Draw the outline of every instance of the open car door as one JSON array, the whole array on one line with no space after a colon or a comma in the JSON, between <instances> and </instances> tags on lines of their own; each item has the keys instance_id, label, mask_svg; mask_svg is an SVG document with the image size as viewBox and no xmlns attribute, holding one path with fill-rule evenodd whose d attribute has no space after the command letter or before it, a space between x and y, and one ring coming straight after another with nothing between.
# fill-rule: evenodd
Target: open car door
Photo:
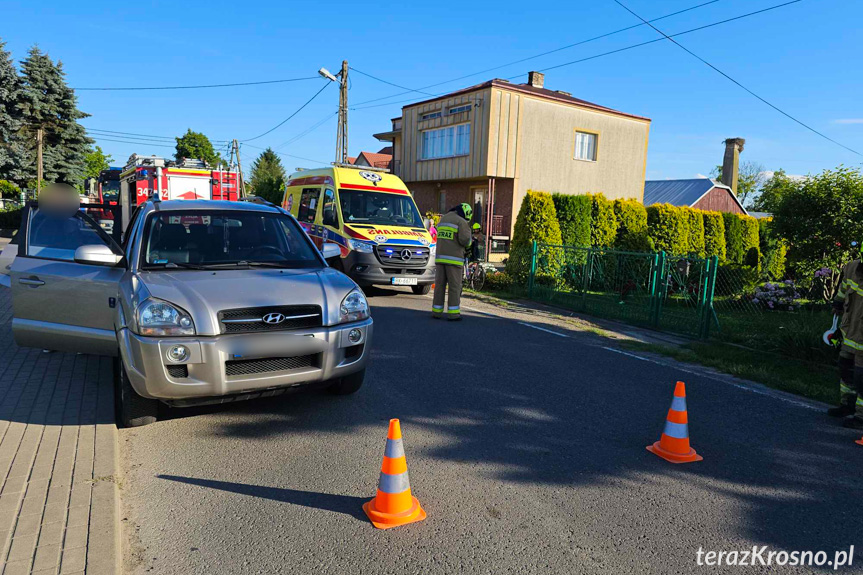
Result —
<instances>
[{"instance_id":1,"label":"open car door","mask_svg":"<svg viewBox=\"0 0 863 575\"><path fill-rule=\"evenodd\" d=\"M10 269L13 304L13 334L18 345L46 349L108 355L117 355L117 346L114 323L120 281L126 270L122 263L122 251L94 220L81 210L69 215L44 210L33 204L25 208L19 233L18 253Z\"/></svg>"}]
</instances>

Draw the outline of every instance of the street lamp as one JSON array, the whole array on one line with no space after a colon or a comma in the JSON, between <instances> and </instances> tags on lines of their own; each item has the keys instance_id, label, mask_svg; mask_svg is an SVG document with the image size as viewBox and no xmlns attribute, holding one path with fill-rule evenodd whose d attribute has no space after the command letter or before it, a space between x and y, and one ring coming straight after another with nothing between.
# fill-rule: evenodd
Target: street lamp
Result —
<instances>
[{"instance_id":1,"label":"street lamp","mask_svg":"<svg viewBox=\"0 0 863 575\"><path fill-rule=\"evenodd\" d=\"M318 70L318 74L322 77L329 80L334 82L339 80L336 77L325 68L323 67Z\"/></svg>"}]
</instances>

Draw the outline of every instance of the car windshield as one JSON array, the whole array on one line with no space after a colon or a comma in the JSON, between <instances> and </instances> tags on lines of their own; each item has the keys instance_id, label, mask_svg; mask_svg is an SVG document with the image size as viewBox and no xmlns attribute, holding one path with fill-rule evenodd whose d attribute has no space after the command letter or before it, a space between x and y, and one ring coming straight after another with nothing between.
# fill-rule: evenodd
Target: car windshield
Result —
<instances>
[{"instance_id":1,"label":"car windshield","mask_svg":"<svg viewBox=\"0 0 863 575\"><path fill-rule=\"evenodd\" d=\"M396 225L416 227L423 227L422 220L410 195L401 195L393 193L339 189L339 193L342 216L346 223L356 223L386 225Z\"/></svg>"},{"instance_id":2,"label":"car windshield","mask_svg":"<svg viewBox=\"0 0 863 575\"><path fill-rule=\"evenodd\" d=\"M102 194L104 202L116 202L119 196L120 184L119 180L107 180L102 183Z\"/></svg>"},{"instance_id":3,"label":"car windshield","mask_svg":"<svg viewBox=\"0 0 863 575\"><path fill-rule=\"evenodd\" d=\"M253 266L288 268L323 268L314 246L293 219L281 213L250 211L177 210L168 212L155 212L149 215L145 228L142 249L143 258L142 267L146 269L171 268L201 269Z\"/></svg>"}]
</instances>

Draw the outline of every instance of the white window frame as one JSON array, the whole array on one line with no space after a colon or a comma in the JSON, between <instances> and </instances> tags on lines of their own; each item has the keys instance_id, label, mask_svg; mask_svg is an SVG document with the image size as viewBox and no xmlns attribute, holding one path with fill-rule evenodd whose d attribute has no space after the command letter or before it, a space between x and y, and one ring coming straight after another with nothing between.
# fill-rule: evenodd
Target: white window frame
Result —
<instances>
[{"instance_id":1,"label":"white window frame","mask_svg":"<svg viewBox=\"0 0 863 575\"><path fill-rule=\"evenodd\" d=\"M442 117L442 113L441 109L436 111L430 112L422 114L420 118L420 121L435 119Z\"/></svg>"},{"instance_id":2,"label":"white window frame","mask_svg":"<svg viewBox=\"0 0 863 575\"><path fill-rule=\"evenodd\" d=\"M469 103L467 104L462 104L451 107L447 110L449 115L462 113L470 111L473 105Z\"/></svg>"},{"instance_id":3,"label":"white window frame","mask_svg":"<svg viewBox=\"0 0 863 575\"><path fill-rule=\"evenodd\" d=\"M470 122L468 122L420 131L420 160L432 160L466 156L470 155L471 137ZM431 143L430 140L435 133L441 133L443 138ZM459 131L462 131L462 135L465 139L461 141L461 147L459 139ZM444 133L451 131L451 136ZM451 138L451 142L446 139Z\"/></svg>"},{"instance_id":4,"label":"white window frame","mask_svg":"<svg viewBox=\"0 0 863 575\"><path fill-rule=\"evenodd\" d=\"M573 159L581 161L596 162L598 158L598 152L600 133L581 129L575 129L574 134ZM591 139L593 144L591 147Z\"/></svg>"}]
</instances>

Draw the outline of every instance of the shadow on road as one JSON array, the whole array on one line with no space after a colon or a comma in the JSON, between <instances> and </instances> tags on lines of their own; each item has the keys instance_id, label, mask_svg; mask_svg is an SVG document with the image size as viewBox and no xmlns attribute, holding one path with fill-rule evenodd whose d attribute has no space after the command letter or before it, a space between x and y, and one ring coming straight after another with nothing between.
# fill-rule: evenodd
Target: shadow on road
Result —
<instances>
[{"instance_id":1,"label":"shadow on road","mask_svg":"<svg viewBox=\"0 0 863 575\"><path fill-rule=\"evenodd\" d=\"M307 507L332 512L345 514L360 520L368 521L362 510L362 504L370 499L343 495L322 493L282 488L270 487L198 478L158 474L157 478L208 488Z\"/></svg>"}]
</instances>

